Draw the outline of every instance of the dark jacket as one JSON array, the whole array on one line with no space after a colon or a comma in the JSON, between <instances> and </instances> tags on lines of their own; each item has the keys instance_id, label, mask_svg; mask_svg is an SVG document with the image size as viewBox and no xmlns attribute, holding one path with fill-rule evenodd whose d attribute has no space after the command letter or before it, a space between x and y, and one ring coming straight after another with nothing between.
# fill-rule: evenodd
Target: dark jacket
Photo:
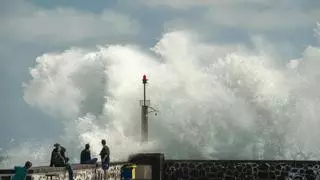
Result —
<instances>
[{"instance_id":1,"label":"dark jacket","mask_svg":"<svg viewBox=\"0 0 320 180\"><path fill-rule=\"evenodd\" d=\"M106 145L105 144L100 152L100 156L102 164L103 163L109 163L110 161L110 156L109 158L110 154L110 150L108 146Z\"/></svg>"},{"instance_id":2,"label":"dark jacket","mask_svg":"<svg viewBox=\"0 0 320 180\"><path fill-rule=\"evenodd\" d=\"M80 163L82 164L86 164L87 161L91 160L91 154L89 149L85 149L81 151L80 159Z\"/></svg>"}]
</instances>

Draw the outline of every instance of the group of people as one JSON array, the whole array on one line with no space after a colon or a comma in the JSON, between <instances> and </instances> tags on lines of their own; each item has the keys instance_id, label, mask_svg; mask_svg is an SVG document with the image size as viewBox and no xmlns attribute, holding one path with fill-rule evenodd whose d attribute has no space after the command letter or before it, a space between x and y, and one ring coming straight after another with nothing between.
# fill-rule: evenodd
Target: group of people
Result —
<instances>
[{"instance_id":1,"label":"group of people","mask_svg":"<svg viewBox=\"0 0 320 180\"><path fill-rule=\"evenodd\" d=\"M51 155L50 167L67 167L69 159L70 158L66 157L66 148L57 143L56 143L52 152ZM108 146L107 147L106 142L103 138L102 142L101 140L102 148L99 155L100 155L103 170L107 170L109 168L110 158L110 150ZM80 164L96 164L98 159L96 158L91 159L90 145L86 144L84 149L81 151L80 158Z\"/></svg>"},{"instance_id":2,"label":"group of people","mask_svg":"<svg viewBox=\"0 0 320 180\"><path fill-rule=\"evenodd\" d=\"M73 180L73 172L71 167L69 163L69 159L66 155L66 148L57 143L55 145L54 143L54 148L51 154L50 167L64 167L68 170L69 176L69 180ZM102 142L101 140L102 148L99 155L100 155L102 167L103 170L106 171L109 169L110 157L110 150L108 146L107 147L106 142L103 138ZM98 159L96 158L91 159L90 145L86 144L84 149L81 151L80 158L80 164L97 164ZM32 164L31 162L27 161L24 167L15 166L15 175L12 180L24 180L27 174L29 169L31 168Z\"/></svg>"},{"instance_id":3,"label":"group of people","mask_svg":"<svg viewBox=\"0 0 320 180\"><path fill-rule=\"evenodd\" d=\"M101 159L102 167L105 171L106 170L109 168L110 158L110 150L108 146L107 147L106 142L103 138L102 142L101 140L102 148L99 154ZM81 151L80 160L80 164L96 164L96 163L98 159L96 158L91 159L90 145L88 144L86 144L84 149Z\"/></svg>"}]
</instances>

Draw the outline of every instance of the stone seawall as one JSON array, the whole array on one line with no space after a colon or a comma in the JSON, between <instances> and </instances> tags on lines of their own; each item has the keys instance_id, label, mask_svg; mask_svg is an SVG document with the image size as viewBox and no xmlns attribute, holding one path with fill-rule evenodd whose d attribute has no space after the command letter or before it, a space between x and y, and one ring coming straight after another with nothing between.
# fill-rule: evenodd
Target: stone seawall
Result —
<instances>
[{"instance_id":1,"label":"stone seawall","mask_svg":"<svg viewBox=\"0 0 320 180\"><path fill-rule=\"evenodd\" d=\"M163 175L165 180L176 180L180 179L187 180L203 180L207 179L224 180L290 180L288 179L297 180L316 180L320 179L320 161L233 161L229 160L223 161L203 161L189 160L191 161L183 160L166 160L164 164Z\"/></svg>"}]
</instances>

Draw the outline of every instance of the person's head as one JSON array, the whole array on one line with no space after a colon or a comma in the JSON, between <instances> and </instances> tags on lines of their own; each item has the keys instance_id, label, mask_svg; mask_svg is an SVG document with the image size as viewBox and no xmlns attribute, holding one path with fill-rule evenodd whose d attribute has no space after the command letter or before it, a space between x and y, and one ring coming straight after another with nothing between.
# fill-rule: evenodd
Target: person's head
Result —
<instances>
[{"instance_id":1,"label":"person's head","mask_svg":"<svg viewBox=\"0 0 320 180\"><path fill-rule=\"evenodd\" d=\"M29 161L26 162L24 167L28 169L32 167L32 163Z\"/></svg>"},{"instance_id":2,"label":"person's head","mask_svg":"<svg viewBox=\"0 0 320 180\"><path fill-rule=\"evenodd\" d=\"M105 139L102 139L101 143L102 145L106 145L106 143Z\"/></svg>"},{"instance_id":3,"label":"person's head","mask_svg":"<svg viewBox=\"0 0 320 180\"><path fill-rule=\"evenodd\" d=\"M89 143L88 145L87 143L85 146L85 149L89 149L90 147Z\"/></svg>"},{"instance_id":4,"label":"person's head","mask_svg":"<svg viewBox=\"0 0 320 180\"><path fill-rule=\"evenodd\" d=\"M65 162L68 162L69 160L69 158L67 156L65 159Z\"/></svg>"},{"instance_id":5,"label":"person's head","mask_svg":"<svg viewBox=\"0 0 320 180\"><path fill-rule=\"evenodd\" d=\"M60 146L60 144L59 143L55 143L54 146L55 148L59 148Z\"/></svg>"}]
</instances>

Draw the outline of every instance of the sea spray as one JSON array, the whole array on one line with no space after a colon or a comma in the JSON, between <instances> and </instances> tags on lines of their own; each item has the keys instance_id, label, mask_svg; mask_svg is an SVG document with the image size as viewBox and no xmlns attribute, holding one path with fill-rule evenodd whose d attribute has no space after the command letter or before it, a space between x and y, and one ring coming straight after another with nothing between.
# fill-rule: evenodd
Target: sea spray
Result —
<instances>
[{"instance_id":1,"label":"sea spray","mask_svg":"<svg viewBox=\"0 0 320 180\"><path fill-rule=\"evenodd\" d=\"M81 49L71 49L58 53L48 53L38 57L36 66L30 69L32 79L24 85L24 99L30 106L38 108L65 124L65 132L61 137L61 141L76 161L81 148L86 143L90 143L95 157L100 149L100 139L105 138L111 149L111 160L125 160L129 154L140 152L164 152L167 158L238 159L310 159L319 158L320 131L319 86L318 82L320 62L320 47L307 47L299 59L281 63L274 51L270 52L260 45L250 48L243 45L235 46L227 46L204 43L193 34L181 31L167 33L151 50L132 45L115 45L99 46L96 51L91 52ZM149 78L147 98L160 110L159 116L149 116L150 141L148 144L140 144L140 112L139 101L142 97L141 77L145 73ZM47 161L53 141L36 146L32 145L20 146L19 151L34 152L49 153L40 160L33 157L27 158L40 163ZM19 155L11 158L11 165L20 162L16 159L26 158Z\"/></svg>"}]
</instances>

